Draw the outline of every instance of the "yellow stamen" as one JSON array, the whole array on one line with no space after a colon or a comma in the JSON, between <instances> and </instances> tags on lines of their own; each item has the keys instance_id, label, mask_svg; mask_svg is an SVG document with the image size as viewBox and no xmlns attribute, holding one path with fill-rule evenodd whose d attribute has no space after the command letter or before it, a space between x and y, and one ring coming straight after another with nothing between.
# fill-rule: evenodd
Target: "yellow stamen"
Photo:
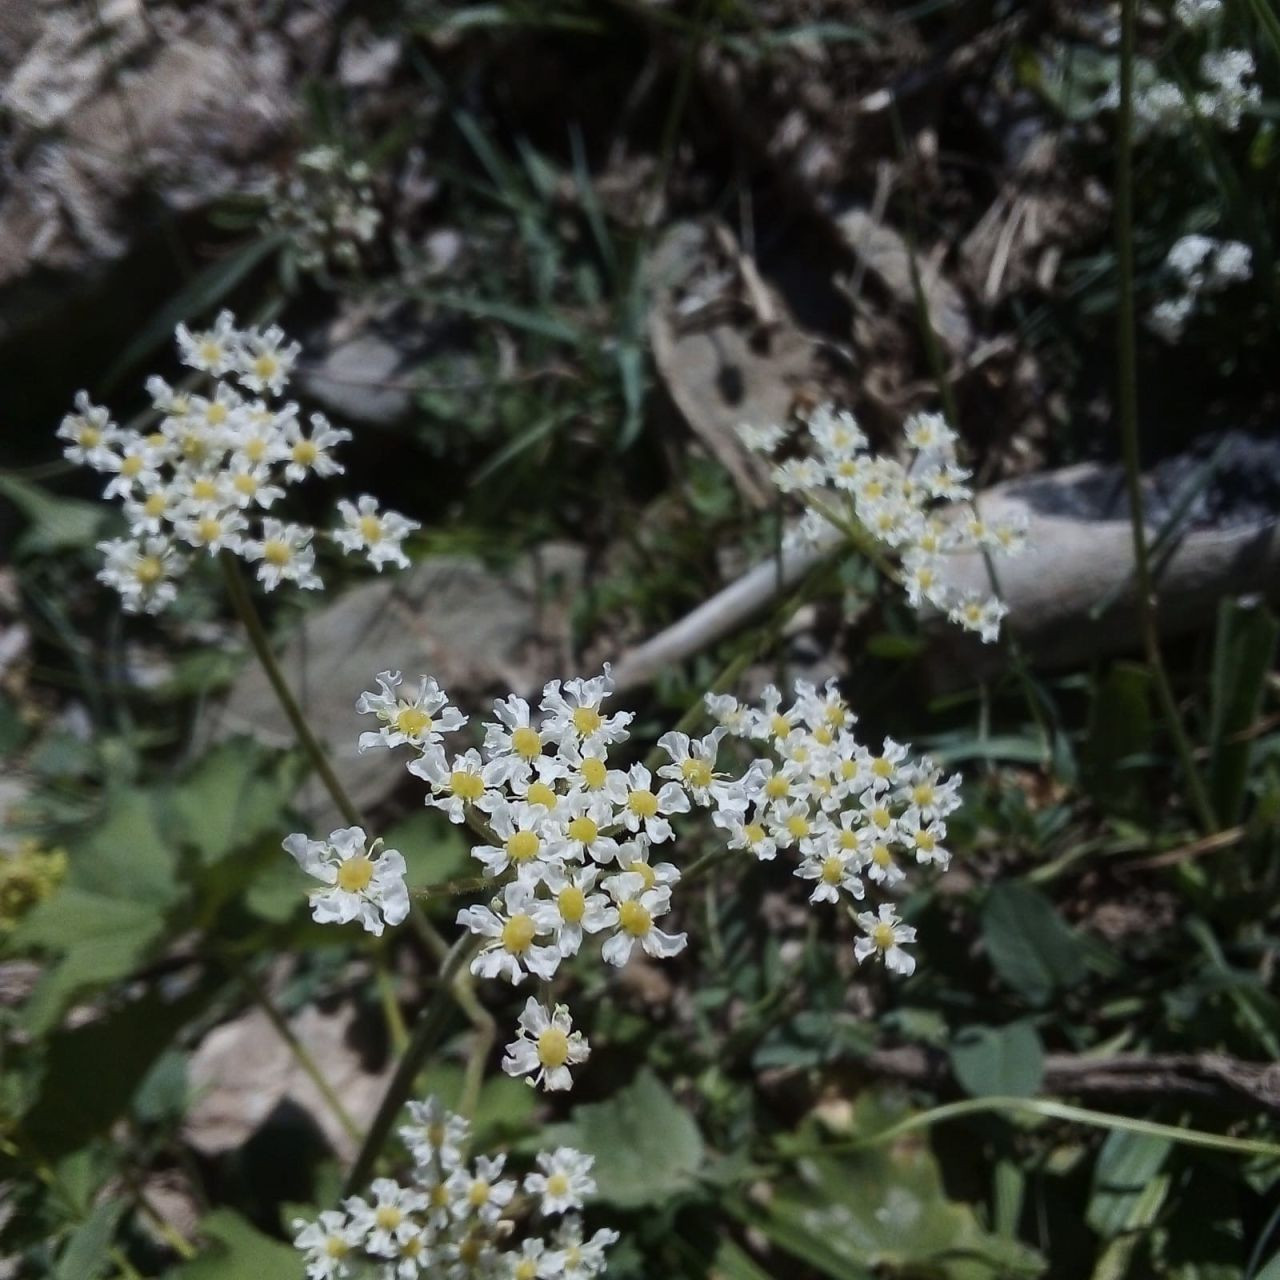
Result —
<instances>
[{"instance_id":1,"label":"yellow stamen","mask_svg":"<svg viewBox=\"0 0 1280 1280\"><path fill-rule=\"evenodd\" d=\"M569 1041L566 1033L553 1025L541 1032L537 1039L536 1046L539 1061L544 1067L555 1068L564 1065L569 1055Z\"/></svg>"},{"instance_id":2,"label":"yellow stamen","mask_svg":"<svg viewBox=\"0 0 1280 1280\"><path fill-rule=\"evenodd\" d=\"M359 893L366 889L371 881L375 867L368 857L362 855L342 862L337 873L337 884L343 890L350 893Z\"/></svg>"},{"instance_id":3,"label":"yellow stamen","mask_svg":"<svg viewBox=\"0 0 1280 1280\"><path fill-rule=\"evenodd\" d=\"M623 901L619 908L619 922L622 929L633 937L641 937L648 933L652 924L651 913L638 902L633 900Z\"/></svg>"}]
</instances>

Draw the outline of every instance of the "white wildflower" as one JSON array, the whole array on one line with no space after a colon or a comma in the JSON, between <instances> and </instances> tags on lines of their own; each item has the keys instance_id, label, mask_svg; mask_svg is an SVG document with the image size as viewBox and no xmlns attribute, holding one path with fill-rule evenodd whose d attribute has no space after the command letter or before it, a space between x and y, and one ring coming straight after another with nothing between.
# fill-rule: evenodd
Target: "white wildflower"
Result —
<instances>
[{"instance_id":1,"label":"white wildflower","mask_svg":"<svg viewBox=\"0 0 1280 1280\"><path fill-rule=\"evenodd\" d=\"M304 872L322 881L326 887L310 892L313 919L320 923L346 923L358 919L364 929L376 936L382 933L384 924L397 925L408 916L409 898L404 879L405 865L403 857L397 850L369 848L364 829L354 826L333 831L327 841L311 840L299 832L288 836L282 844Z\"/></svg>"},{"instance_id":2,"label":"white wildflower","mask_svg":"<svg viewBox=\"0 0 1280 1280\"><path fill-rule=\"evenodd\" d=\"M571 1067L586 1061L590 1051L586 1039L580 1031L574 1031L568 1009L563 1005L556 1005L550 1013L535 997L529 997L519 1018L517 1038L507 1045L502 1067L508 1075L530 1077L529 1083L551 1091L562 1091L572 1088Z\"/></svg>"}]
</instances>

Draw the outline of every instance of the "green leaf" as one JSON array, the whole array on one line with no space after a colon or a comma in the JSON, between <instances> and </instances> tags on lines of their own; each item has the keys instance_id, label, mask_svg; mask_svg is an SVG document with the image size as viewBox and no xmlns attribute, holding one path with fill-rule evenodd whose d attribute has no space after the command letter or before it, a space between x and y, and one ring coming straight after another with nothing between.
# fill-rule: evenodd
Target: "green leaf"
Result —
<instances>
[{"instance_id":1,"label":"green leaf","mask_svg":"<svg viewBox=\"0 0 1280 1280\"><path fill-rule=\"evenodd\" d=\"M1095 1165L1092 1190L1086 1212L1086 1221L1093 1230L1106 1239L1150 1225L1168 1190L1168 1179L1157 1178L1173 1144L1167 1139L1117 1130L1110 1133L1102 1145Z\"/></svg>"},{"instance_id":2,"label":"green leaf","mask_svg":"<svg viewBox=\"0 0 1280 1280\"><path fill-rule=\"evenodd\" d=\"M1016 1022L1003 1027L974 1025L958 1031L950 1050L952 1069L962 1087L972 1096L1033 1096L1039 1089L1044 1075L1044 1052L1039 1036L1030 1022Z\"/></svg>"},{"instance_id":3,"label":"green leaf","mask_svg":"<svg viewBox=\"0 0 1280 1280\"><path fill-rule=\"evenodd\" d=\"M73 1000L131 973L163 932L165 919L152 905L91 893L68 886L33 909L9 938L11 951L37 949L63 953L61 961L44 973L22 1011L23 1025L35 1035L50 1031Z\"/></svg>"},{"instance_id":4,"label":"green leaf","mask_svg":"<svg viewBox=\"0 0 1280 1280\"><path fill-rule=\"evenodd\" d=\"M33 554L70 550L92 546L99 536L108 509L104 504L50 495L38 486L14 476L0 475L0 492L26 516L30 526L16 547L20 554Z\"/></svg>"},{"instance_id":5,"label":"green leaf","mask_svg":"<svg viewBox=\"0 0 1280 1280\"><path fill-rule=\"evenodd\" d=\"M162 908L171 904L179 894L176 879L176 851L159 829L152 793L137 788L117 787L110 792L102 815L84 836L70 844L68 883L102 896L149 903Z\"/></svg>"},{"instance_id":6,"label":"green leaf","mask_svg":"<svg viewBox=\"0 0 1280 1280\"><path fill-rule=\"evenodd\" d=\"M273 1280L301 1276L300 1255L290 1246L266 1236L231 1209L217 1209L201 1220L199 1232L210 1245L200 1256L167 1272L167 1280Z\"/></svg>"},{"instance_id":7,"label":"green leaf","mask_svg":"<svg viewBox=\"0 0 1280 1280\"><path fill-rule=\"evenodd\" d=\"M52 1280L98 1280L109 1263L109 1250L120 1218L125 1207L123 1199L105 1200L93 1208L85 1220L76 1228L62 1252L52 1275Z\"/></svg>"},{"instance_id":8,"label":"green leaf","mask_svg":"<svg viewBox=\"0 0 1280 1280\"><path fill-rule=\"evenodd\" d=\"M1063 921L1048 898L1036 890L1014 881L996 885L988 894L982 913L982 929L988 955L998 975L1033 1006L1045 1005L1056 992L1077 985L1086 975L1085 949L1080 939Z\"/></svg>"},{"instance_id":9,"label":"green leaf","mask_svg":"<svg viewBox=\"0 0 1280 1280\"><path fill-rule=\"evenodd\" d=\"M469 857L469 845L459 829L437 812L419 811L395 824L385 832L385 847L399 850L406 860L406 882L412 892L474 871L476 865Z\"/></svg>"},{"instance_id":10,"label":"green leaf","mask_svg":"<svg viewBox=\"0 0 1280 1280\"><path fill-rule=\"evenodd\" d=\"M1248 776L1252 745L1250 739L1238 740L1253 725L1261 709L1263 695L1280 627L1263 604L1246 604L1228 598L1220 603L1212 669L1209 785L1214 811L1220 822L1231 824L1239 820Z\"/></svg>"},{"instance_id":11,"label":"green leaf","mask_svg":"<svg viewBox=\"0 0 1280 1280\"><path fill-rule=\"evenodd\" d=\"M696 1122L678 1103L654 1073L645 1067L630 1084L603 1103L578 1105L568 1125L554 1126L555 1139L594 1155L598 1198L625 1209L659 1204L694 1188L706 1154Z\"/></svg>"},{"instance_id":12,"label":"green leaf","mask_svg":"<svg viewBox=\"0 0 1280 1280\"><path fill-rule=\"evenodd\" d=\"M1115 662L1095 686L1086 747L1087 780L1090 792L1099 805L1111 811L1132 812L1138 793L1137 778L1132 769L1125 769L1125 761L1150 753L1152 744L1151 677L1149 669L1136 663Z\"/></svg>"}]
</instances>

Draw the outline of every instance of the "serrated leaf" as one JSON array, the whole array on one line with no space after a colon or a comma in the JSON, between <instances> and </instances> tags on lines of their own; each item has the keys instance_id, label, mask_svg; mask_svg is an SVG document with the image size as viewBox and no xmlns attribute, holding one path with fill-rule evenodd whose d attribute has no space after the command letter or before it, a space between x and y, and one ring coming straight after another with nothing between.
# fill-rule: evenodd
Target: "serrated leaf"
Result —
<instances>
[{"instance_id":1,"label":"serrated leaf","mask_svg":"<svg viewBox=\"0 0 1280 1280\"><path fill-rule=\"evenodd\" d=\"M605 1102L577 1106L568 1124L554 1127L555 1139L593 1155L598 1198L622 1208L636 1208L659 1204L694 1188L706 1152L697 1125L651 1070L645 1068L623 1089Z\"/></svg>"},{"instance_id":2,"label":"serrated leaf","mask_svg":"<svg viewBox=\"0 0 1280 1280\"><path fill-rule=\"evenodd\" d=\"M1029 1022L1016 1022L1003 1027L994 1027L977 1025L960 1029L950 1048L952 1069L959 1083L972 1096L1033 1096L1039 1089L1044 1075L1044 1056L1042 1044L1034 1027Z\"/></svg>"},{"instance_id":3,"label":"serrated leaf","mask_svg":"<svg viewBox=\"0 0 1280 1280\"><path fill-rule=\"evenodd\" d=\"M176 880L176 852L159 828L152 793L137 788L117 787L110 792L103 812L82 837L70 843L68 883L92 893L166 907L179 895Z\"/></svg>"},{"instance_id":4,"label":"serrated leaf","mask_svg":"<svg viewBox=\"0 0 1280 1280\"><path fill-rule=\"evenodd\" d=\"M1061 918L1050 901L1038 891L1018 882L999 883L989 892L982 913L982 931L989 959L1000 977L1034 1006L1045 1005L1057 991L1077 985L1086 975L1085 950L1080 940Z\"/></svg>"}]
</instances>

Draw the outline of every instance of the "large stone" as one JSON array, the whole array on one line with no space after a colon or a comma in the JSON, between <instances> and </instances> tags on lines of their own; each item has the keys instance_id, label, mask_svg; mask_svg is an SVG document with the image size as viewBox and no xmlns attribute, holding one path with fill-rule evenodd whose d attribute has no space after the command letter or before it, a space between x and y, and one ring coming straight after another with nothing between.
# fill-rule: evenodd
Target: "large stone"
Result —
<instances>
[{"instance_id":1,"label":"large stone","mask_svg":"<svg viewBox=\"0 0 1280 1280\"><path fill-rule=\"evenodd\" d=\"M328 750L343 783L357 806L364 811L385 798L406 775L381 752L357 753L357 738L371 723L354 710L360 692L375 687L374 675L383 670L401 670L410 680L423 673L434 676L466 713L486 713L489 701L510 691L534 694L549 677L570 670L567 602L581 584L585 559L580 547L551 543L528 554L506 570L493 570L474 557L445 555L432 558L403 573L385 576L342 593L330 604L309 615L282 652L282 662L314 731ZM258 664L249 664L208 728L216 737L246 732L281 747L294 741L289 727ZM300 797L317 831L338 815L313 779Z\"/></svg>"}]
</instances>

